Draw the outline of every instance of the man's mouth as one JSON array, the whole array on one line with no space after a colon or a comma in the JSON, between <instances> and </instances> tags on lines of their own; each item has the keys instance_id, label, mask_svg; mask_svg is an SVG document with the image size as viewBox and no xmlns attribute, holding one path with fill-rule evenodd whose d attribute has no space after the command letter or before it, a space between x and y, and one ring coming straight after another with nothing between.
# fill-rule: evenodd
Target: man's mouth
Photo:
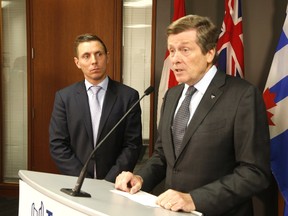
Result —
<instances>
[{"instance_id":1,"label":"man's mouth","mask_svg":"<svg viewBox=\"0 0 288 216\"><path fill-rule=\"evenodd\" d=\"M182 69L175 69L173 70L177 73L180 73L184 70Z\"/></svg>"},{"instance_id":2,"label":"man's mouth","mask_svg":"<svg viewBox=\"0 0 288 216\"><path fill-rule=\"evenodd\" d=\"M93 72L97 72L101 70L98 68L94 68L89 71Z\"/></svg>"}]
</instances>

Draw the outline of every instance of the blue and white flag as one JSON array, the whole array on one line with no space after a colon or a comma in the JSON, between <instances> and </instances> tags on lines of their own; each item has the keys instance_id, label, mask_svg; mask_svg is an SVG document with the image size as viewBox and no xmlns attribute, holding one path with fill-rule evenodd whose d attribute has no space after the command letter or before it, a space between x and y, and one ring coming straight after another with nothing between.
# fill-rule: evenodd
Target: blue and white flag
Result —
<instances>
[{"instance_id":1,"label":"blue and white flag","mask_svg":"<svg viewBox=\"0 0 288 216\"><path fill-rule=\"evenodd\" d=\"M280 190L285 202L284 216L288 216L288 96L288 27L288 6L287 4L286 16L279 42L275 53L268 77L263 95L266 105L269 122L269 126L271 141L271 166L272 172L278 184L279 190Z\"/></svg>"}]
</instances>

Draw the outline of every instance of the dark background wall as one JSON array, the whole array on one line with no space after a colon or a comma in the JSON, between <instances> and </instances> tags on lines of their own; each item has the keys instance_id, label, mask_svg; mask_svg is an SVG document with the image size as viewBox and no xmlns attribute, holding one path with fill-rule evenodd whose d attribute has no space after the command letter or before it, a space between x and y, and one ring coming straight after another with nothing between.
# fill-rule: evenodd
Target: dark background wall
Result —
<instances>
[{"instance_id":1,"label":"dark background wall","mask_svg":"<svg viewBox=\"0 0 288 216\"><path fill-rule=\"evenodd\" d=\"M258 87L263 92L265 85L276 48L284 22L287 3L287 0L242 0L243 33L244 45L245 79ZM166 38L165 31L173 16L173 0L157 0L156 35L155 66L155 79L156 95L155 106L157 106L157 93L161 75L166 49ZM224 0L186 0L186 14L196 14L210 17L220 30L223 21L224 13ZM270 188L262 193L254 197L254 203L256 216L273 215L277 215L277 186L273 180Z\"/></svg>"}]
</instances>

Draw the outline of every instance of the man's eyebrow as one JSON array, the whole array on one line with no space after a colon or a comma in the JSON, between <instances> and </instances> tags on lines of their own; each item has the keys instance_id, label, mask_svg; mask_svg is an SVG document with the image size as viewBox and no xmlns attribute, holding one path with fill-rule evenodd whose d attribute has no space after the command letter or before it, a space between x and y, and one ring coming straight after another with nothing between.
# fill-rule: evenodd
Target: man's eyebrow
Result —
<instances>
[{"instance_id":1,"label":"man's eyebrow","mask_svg":"<svg viewBox=\"0 0 288 216\"><path fill-rule=\"evenodd\" d=\"M88 52L86 52L81 55L81 56L90 55L90 53Z\"/></svg>"}]
</instances>

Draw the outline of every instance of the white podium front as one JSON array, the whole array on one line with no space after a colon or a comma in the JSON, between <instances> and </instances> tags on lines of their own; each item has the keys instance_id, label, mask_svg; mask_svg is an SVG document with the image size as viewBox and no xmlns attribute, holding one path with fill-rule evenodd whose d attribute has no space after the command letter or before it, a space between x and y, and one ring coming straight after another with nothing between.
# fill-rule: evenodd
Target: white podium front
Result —
<instances>
[{"instance_id":1,"label":"white podium front","mask_svg":"<svg viewBox=\"0 0 288 216\"><path fill-rule=\"evenodd\" d=\"M19 216L60 216L58 215L65 216L97 215L122 216L154 216L182 216L188 213L174 212L160 208L149 207L138 203L118 194L111 192L114 188L114 184L103 180L89 179L85 179L83 185L82 190L91 194L91 198L76 197L70 196L60 191L63 188L74 188L78 177L67 176L23 170L19 170L19 176L21 179L19 183L20 187L19 194Z\"/></svg>"}]
</instances>

